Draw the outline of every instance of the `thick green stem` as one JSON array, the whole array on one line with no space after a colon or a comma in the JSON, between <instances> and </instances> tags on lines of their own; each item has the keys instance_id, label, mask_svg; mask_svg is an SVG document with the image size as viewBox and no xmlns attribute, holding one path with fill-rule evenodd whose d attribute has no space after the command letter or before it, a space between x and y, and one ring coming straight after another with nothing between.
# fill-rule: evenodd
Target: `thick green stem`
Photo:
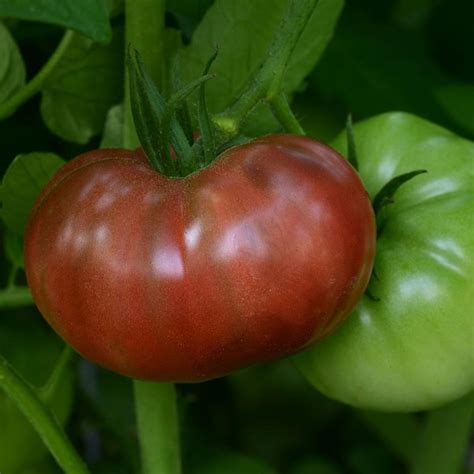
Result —
<instances>
[{"instance_id":1,"label":"thick green stem","mask_svg":"<svg viewBox=\"0 0 474 474\"><path fill-rule=\"evenodd\" d=\"M271 101L281 92L283 76L290 58L303 31L319 0L291 0L288 10L284 16L282 23L275 36L270 46L265 59L260 69L247 84L237 100L226 111L213 117L213 121L223 137L231 137L237 133L240 125L245 117L262 98Z\"/></svg>"},{"instance_id":2,"label":"thick green stem","mask_svg":"<svg viewBox=\"0 0 474 474\"><path fill-rule=\"evenodd\" d=\"M30 291L28 287L19 287L13 286L0 291L0 309L4 309L23 306L28 306L34 304L32 296Z\"/></svg>"},{"instance_id":3,"label":"thick green stem","mask_svg":"<svg viewBox=\"0 0 474 474\"><path fill-rule=\"evenodd\" d=\"M177 474L181 473L178 424L178 419L175 388L173 384L158 383L135 381L134 384L137 424L142 457L142 470L144 474Z\"/></svg>"},{"instance_id":4,"label":"thick green stem","mask_svg":"<svg viewBox=\"0 0 474 474\"><path fill-rule=\"evenodd\" d=\"M175 389L173 384L162 384L135 380L134 384L137 425L142 458L143 470L144 474L177 474L181 472L180 464L178 422ZM162 83L163 47L163 37L165 0L126 0L126 30L127 44L132 44L135 49L139 50L145 65L153 80L158 84ZM135 130L130 104L130 93L127 79L125 88L124 133L124 146L128 148L137 146L139 142Z\"/></svg>"},{"instance_id":5,"label":"thick green stem","mask_svg":"<svg viewBox=\"0 0 474 474\"><path fill-rule=\"evenodd\" d=\"M272 108L273 112L275 116L283 126L287 132L299 135L305 135L305 131L299 123L292 111L289 104L286 95L283 93L281 93L270 99L270 104Z\"/></svg>"},{"instance_id":6,"label":"thick green stem","mask_svg":"<svg viewBox=\"0 0 474 474\"><path fill-rule=\"evenodd\" d=\"M412 474L437 474L456 473L460 472L470 437L474 413L474 394L471 394L455 402L428 413L413 463Z\"/></svg>"},{"instance_id":7,"label":"thick green stem","mask_svg":"<svg viewBox=\"0 0 474 474\"><path fill-rule=\"evenodd\" d=\"M49 403L53 398L55 393L57 393L64 374L68 367L75 354L71 346L66 343L66 344L54 368L44 386L41 387L38 392L40 397L45 403Z\"/></svg>"},{"instance_id":8,"label":"thick green stem","mask_svg":"<svg viewBox=\"0 0 474 474\"><path fill-rule=\"evenodd\" d=\"M0 119L6 118L12 114L24 103L33 96L40 91L44 83L63 56L74 36L74 32L67 30L54 52L38 73L23 87L8 99L0 105Z\"/></svg>"},{"instance_id":9,"label":"thick green stem","mask_svg":"<svg viewBox=\"0 0 474 474\"><path fill-rule=\"evenodd\" d=\"M147 71L155 83L160 87L163 82L163 65L165 62L163 59L163 45L165 4L165 0L126 0L126 45L131 44L133 48L139 51ZM133 148L139 145L139 141L135 130L130 103L130 90L127 71L125 71L125 86L124 105L125 109L124 118L124 146L127 148Z\"/></svg>"},{"instance_id":10,"label":"thick green stem","mask_svg":"<svg viewBox=\"0 0 474 474\"><path fill-rule=\"evenodd\" d=\"M17 405L21 411L34 427L64 472L72 474L88 474L88 469L78 455L55 418L33 389L14 370L2 356L0 356L0 386L6 393Z\"/></svg>"}]
</instances>

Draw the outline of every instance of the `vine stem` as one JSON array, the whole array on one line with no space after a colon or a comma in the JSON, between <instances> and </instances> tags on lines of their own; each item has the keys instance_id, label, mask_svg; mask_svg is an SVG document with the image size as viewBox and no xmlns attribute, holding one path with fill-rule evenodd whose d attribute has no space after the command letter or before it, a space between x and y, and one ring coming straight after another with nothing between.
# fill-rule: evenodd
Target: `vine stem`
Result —
<instances>
[{"instance_id":1,"label":"vine stem","mask_svg":"<svg viewBox=\"0 0 474 474\"><path fill-rule=\"evenodd\" d=\"M142 464L142 470L144 474L180 474L181 470L176 392L173 384L146 382L134 380L134 387L137 428L141 452ZM163 40L165 5L164 0L126 0L126 49L131 45L140 52L147 70L153 80L159 85L163 83ZM123 144L125 148L134 148L139 144L132 117L130 102L130 93L127 73L126 72L124 107L124 117Z\"/></svg>"},{"instance_id":2,"label":"vine stem","mask_svg":"<svg viewBox=\"0 0 474 474\"><path fill-rule=\"evenodd\" d=\"M159 88L163 82L163 76L164 72L163 65L165 63L163 51L164 45L164 32L165 0L126 0L125 8L126 14L126 41L125 56L127 55L128 45L139 51L145 65L147 72ZM130 97L130 86L127 68L125 68L124 113L124 124L123 129L124 147L129 148L133 148L139 145L139 140L136 133L131 110Z\"/></svg>"},{"instance_id":3,"label":"vine stem","mask_svg":"<svg viewBox=\"0 0 474 474\"><path fill-rule=\"evenodd\" d=\"M33 300L29 287L22 287L12 286L0 291L0 309L4 309L23 306L28 306L33 304Z\"/></svg>"},{"instance_id":4,"label":"vine stem","mask_svg":"<svg viewBox=\"0 0 474 474\"><path fill-rule=\"evenodd\" d=\"M470 394L452 403L427 413L427 417L424 424L412 465L411 474L439 474L460 472L471 434L471 430L474 419L474 393Z\"/></svg>"},{"instance_id":5,"label":"vine stem","mask_svg":"<svg viewBox=\"0 0 474 474\"><path fill-rule=\"evenodd\" d=\"M178 417L176 403L176 393L174 384L146 382L135 380L134 384L137 424L139 429L139 433L142 456L142 473L147 474L176 474L181 473L178 425L177 421Z\"/></svg>"},{"instance_id":6,"label":"vine stem","mask_svg":"<svg viewBox=\"0 0 474 474\"><path fill-rule=\"evenodd\" d=\"M291 0L288 9L276 34L269 48L259 71L248 81L238 99L226 110L220 114L215 115L212 119L215 125L225 139L237 134L240 124L250 111L263 99L275 104L279 113L284 106L282 99L278 97L282 91L282 82L288 62L307 23L318 3L318 0Z\"/></svg>"},{"instance_id":7,"label":"vine stem","mask_svg":"<svg viewBox=\"0 0 474 474\"><path fill-rule=\"evenodd\" d=\"M34 427L51 453L54 457L59 465L66 473L73 474L88 474L89 472L85 464L80 458L55 418L33 389L8 363L0 354L0 385Z\"/></svg>"},{"instance_id":8,"label":"vine stem","mask_svg":"<svg viewBox=\"0 0 474 474\"><path fill-rule=\"evenodd\" d=\"M74 32L70 30L67 30L53 53L37 74L24 86L0 105L0 120L8 117L12 114L25 102L41 90L44 83L63 56L74 36Z\"/></svg>"},{"instance_id":9,"label":"vine stem","mask_svg":"<svg viewBox=\"0 0 474 474\"><path fill-rule=\"evenodd\" d=\"M277 95L276 95L269 100L272 109L275 116L284 127L287 132L294 134L301 135L306 135L304 130L293 113L288 102L286 95L283 92Z\"/></svg>"}]
</instances>

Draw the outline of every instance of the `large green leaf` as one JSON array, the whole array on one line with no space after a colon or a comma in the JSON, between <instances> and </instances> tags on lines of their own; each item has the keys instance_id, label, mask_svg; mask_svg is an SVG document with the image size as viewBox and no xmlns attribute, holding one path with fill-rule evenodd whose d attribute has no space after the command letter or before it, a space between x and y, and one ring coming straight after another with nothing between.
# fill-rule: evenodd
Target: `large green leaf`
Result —
<instances>
[{"instance_id":1,"label":"large green leaf","mask_svg":"<svg viewBox=\"0 0 474 474\"><path fill-rule=\"evenodd\" d=\"M52 153L30 153L17 156L7 170L3 178L2 186L0 190L0 197L3 204L2 213L2 217L6 225L10 230L19 235L23 234L28 218L28 216L36 198L41 190L57 170L64 164L64 160Z\"/></svg>"},{"instance_id":2,"label":"large green leaf","mask_svg":"<svg viewBox=\"0 0 474 474\"><path fill-rule=\"evenodd\" d=\"M202 21L196 29L190 45L182 54L182 70L186 83L200 75L217 44L219 53L211 71L217 77L207 84L206 89L209 107L212 112L222 111L238 94L248 77L256 70L263 59L270 42L286 12L288 1L282 0L276 2L271 0L217 0L206 13ZM284 87L286 92L291 93L295 91L313 68L331 37L343 4L343 0L320 0L292 56L284 78ZM254 117L256 121L262 117Z\"/></svg>"},{"instance_id":3,"label":"large green leaf","mask_svg":"<svg viewBox=\"0 0 474 474\"><path fill-rule=\"evenodd\" d=\"M92 39L99 42L108 42L111 37L111 32L106 5L104 0L0 0L0 16L16 18L21 19L55 24L81 32Z\"/></svg>"},{"instance_id":4,"label":"large green leaf","mask_svg":"<svg viewBox=\"0 0 474 474\"><path fill-rule=\"evenodd\" d=\"M311 76L310 83L320 96L342 107L345 115L350 111L358 118L365 117L391 110L399 110L408 111L442 123L447 118L435 98L434 89L445 82L445 76L432 60L427 46L420 35L376 21L353 8L345 11L338 26L338 31L322 59Z\"/></svg>"},{"instance_id":5,"label":"large green leaf","mask_svg":"<svg viewBox=\"0 0 474 474\"><path fill-rule=\"evenodd\" d=\"M0 104L6 100L25 84L26 76L25 66L21 54L17 45L7 28L0 21Z\"/></svg>"},{"instance_id":6,"label":"large green leaf","mask_svg":"<svg viewBox=\"0 0 474 474\"><path fill-rule=\"evenodd\" d=\"M116 29L111 43L105 46L100 45L81 35L76 35L62 59L44 84L41 106L41 113L46 124L51 131L65 140L83 144L88 142L92 137L102 131L107 112L111 106L119 102L123 93L123 29Z\"/></svg>"}]
</instances>

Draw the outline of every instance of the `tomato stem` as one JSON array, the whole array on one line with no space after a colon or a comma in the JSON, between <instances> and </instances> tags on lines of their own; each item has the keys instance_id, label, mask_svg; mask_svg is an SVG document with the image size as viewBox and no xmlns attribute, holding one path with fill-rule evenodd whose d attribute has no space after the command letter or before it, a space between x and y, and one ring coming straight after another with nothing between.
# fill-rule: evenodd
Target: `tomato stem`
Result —
<instances>
[{"instance_id":1,"label":"tomato stem","mask_svg":"<svg viewBox=\"0 0 474 474\"><path fill-rule=\"evenodd\" d=\"M135 380L134 385L138 432L142 456L143 470L144 474L179 474L181 470L178 433L178 420L175 396L175 387L171 384L165 384L146 382ZM163 37L165 0L126 0L126 18L127 44L131 43L142 53L147 70L155 71L153 79L159 84L159 77L162 73L163 55ZM131 112L129 87L126 83L125 91L126 99L124 127L124 147L136 147L138 143Z\"/></svg>"},{"instance_id":2,"label":"tomato stem","mask_svg":"<svg viewBox=\"0 0 474 474\"><path fill-rule=\"evenodd\" d=\"M44 386L41 387L38 392L41 399L46 403L51 401L55 393L57 393L60 382L61 383L63 376L65 372L68 368L75 354L71 346L66 343L61 354L58 359Z\"/></svg>"},{"instance_id":3,"label":"tomato stem","mask_svg":"<svg viewBox=\"0 0 474 474\"><path fill-rule=\"evenodd\" d=\"M135 381L134 386L137 425L142 456L142 470L144 474L177 474L181 473L178 425L178 417L176 403L176 392L173 384Z\"/></svg>"},{"instance_id":4,"label":"tomato stem","mask_svg":"<svg viewBox=\"0 0 474 474\"><path fill-rule=\"evenodd\" d=\"M270 99L270 103L273 112L275 116L284 127L287 132L299 135L306 135L304 130L293 113L291 109L287 98L285 94L282 92Z\"/></svg>"},{"instance_id":5,"label":"tomato stem","mask_svg":"<svg viewBox=\"0 0 474 474\"><path fill-rule=\"evenodd\" d=\"M72 30L67 30L53 53L37 74L24 86L0 105L0 119L6 118L13 114L21 105L40 91L43 85L63 56L75 34Z\"/></svg>"},{"instance_id":6,"label":"tomato stem","mask_svg":"<svg viewBox=\"0 0 474 474\"><path fill-rule=\"evenodd\" d=\"M0 309L24 306L28 306L33 304L33 300L29 287L21 287L13 286L11 287L0 291Z\"/></svg>"},{"instance_id":7,"label":"tomato stem","mask_svg":"<svg viewBox=\"0 0 474 474\"><path fill-rule=\"evenodd\" d=\"M474 417L474 397L472 393L462 398L436 410L429 412L425 421L410 472L414 474L435 474L460 472L463 460L470 437L472 424Z\"/></svg>"},{"instance_id":8,"label":"tomato stem","mask_svg":"<svg viewBox=\"0 0 474 474\"><path fill-rule=\"evenodd\" d=\"M161 0L126 0L125 8L126 16L126 45L133 44L133 47L140 51L143 61L152 80L160 87L163 80L163 69L164 59L163 48L164 42L163 38L164 30L165 2ZM124 111L124 122L123 126L124 148L134 148L140 145L135 129L133 119L131 112L129 78L127 70L125 68Z\"/></svg>"},{"instance_id":9,"label":"tomato stem","mask_svg":"<svg viewBox=\"0 0 474 474\"><path fill-rule=\"evenodd\" d=\"M64 472L74 474L88 474L89 470L79 456L65 434L62 428L50 411L30 385L14 370L2 356L0 356L0 386L15 403L36 430L49 450L52 454Z\"/></svg>"},{"instance_id":10,"label":"tomato stem","mask_svg":"<svg viewBox=\"0 0 474 474\"><path fill-rule=\"evenodd\" d=\"M224 142L237 133L243 120L248 114L260 101L265 100L271 102L281 93L284 74L291 55L308 21L316 7L318 0L292 0L279 28L272 41L262 65L258 72L249 79L238 99L225 111L213 117L213 122L220 131L222 136Z\"/></svg>"}]
</instances>

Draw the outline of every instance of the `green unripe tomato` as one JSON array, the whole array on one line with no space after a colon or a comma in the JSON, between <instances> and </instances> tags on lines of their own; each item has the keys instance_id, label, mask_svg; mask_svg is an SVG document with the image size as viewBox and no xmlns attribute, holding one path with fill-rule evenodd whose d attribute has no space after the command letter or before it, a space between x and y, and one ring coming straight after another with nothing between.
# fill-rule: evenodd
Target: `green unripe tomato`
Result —
<instances>
[{"instance_id":1,"label":"green unripe tomato","mask_svg":"<svg viewBox=\"0 0 474 474\"><path fill-rule=\"evenodd\" d=\"M440 127L409 114L389 113L361 122L354 127L360 175L372 198L392 177L421 168L428 172L404 184L394 196L395 200L378 219L382 229L377 242L375 269L369 288L376 301L365 295L345 324L331 337L296 357L296 364L307 378L325 395L358 407L386 411L414 411L428 409L452 401L474 389L474 143L461 138ZM335 148L345 153L346 148L345 132L335 141Z\"/></svg>"}]
</instances>

